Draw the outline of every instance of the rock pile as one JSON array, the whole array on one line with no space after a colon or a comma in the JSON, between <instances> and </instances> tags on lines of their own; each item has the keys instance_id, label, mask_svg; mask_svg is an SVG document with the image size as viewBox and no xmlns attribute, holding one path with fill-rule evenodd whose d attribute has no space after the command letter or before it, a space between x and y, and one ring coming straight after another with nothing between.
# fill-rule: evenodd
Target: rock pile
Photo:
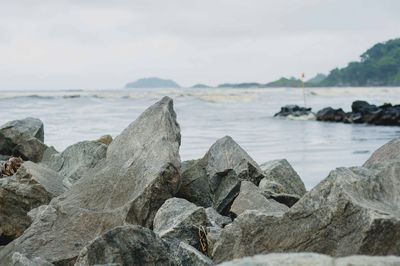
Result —
<instances>
[{"instance_id":1,"label":"rock pile","mask_svg":"<svg viewBox=\"0 0 400 266\"><path fill-rule=\"evenodd\" d=\"M380 106L372 105L365 101L354 101L351 106L352 112L344 112L342 108L336 109L331 107L327 107L320 110L316 114L312 113L311 108L306 108L295 105L290 105L282 107L280 112L275 114L276 117L286 117L292 119L301 118L305 119L311 117L319 121L333 122L354 123L358 124L363 123L375 125L379 125L400 126L400 105L393 105L389 103Z\"/></svg>"},{"instance_id":2,"label":"rock pile","mask_svg":"<svg viewBox=\"0 0 400 266\"><path fill-rule=\"evenodd\" d=\"M201 159L179 162L180 130L171 98L166 97L149 108L113 140L109 137L96 141L84 141L71 146L61 153L43 144L40 131L26 129L31 127L30 119L12 123L13 134L23 137L0 139L0 144L15 148L3 148L5 155L22 156L21 148L41 154L30 154L15 173L0 179L0 265L212 265L223 262L227 265L366 265L398 265L400 258L386 255L400 255L400 140L394 140L376 151L362 167L338 168L308 193L301 179L286 160L276 160L259 165L230 137L226 136L216 141ZM294 254L284 253L243 257L276 252L300 252ZM40 141L45 149L38 149L33 137ZM366 255L382 255L382 257L370 257ZM350 256L362 253L367 256Z\"/></svg>"}]
</instances>

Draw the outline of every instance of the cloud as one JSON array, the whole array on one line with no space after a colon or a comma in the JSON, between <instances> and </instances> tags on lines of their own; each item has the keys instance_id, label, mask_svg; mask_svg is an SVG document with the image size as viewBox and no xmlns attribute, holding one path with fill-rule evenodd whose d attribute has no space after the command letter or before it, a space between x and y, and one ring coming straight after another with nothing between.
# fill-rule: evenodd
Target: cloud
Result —
<instances>
[{"instance_id":1,"label":"cloud","mask_svg":"<svg viewBox=\"0 0 400 266\"><path fill-rule=\"evenodd\" d=\"M47 0L37 1L21 0L17 1L3 1L0 13L0 89L28 88L117 88L132 80L145 76L158 76L174 79L181 84L188 85L199 82L215 84L226 82L257 81L266 82L281 76L297 75L304 71L310 76L320 72L326 72L337 66L343 66L350 60L356 60L361 53L375 43L397 37L400 19L396 13L400 8L400 2L395 0L372 1L368 0L337 1L295 0L276 1L254 0L247 1L233 0L179 0L159 1L151 0L115 1L107 0L87 1L67 0L53 1Z\"/></svg>"}]
</instances>

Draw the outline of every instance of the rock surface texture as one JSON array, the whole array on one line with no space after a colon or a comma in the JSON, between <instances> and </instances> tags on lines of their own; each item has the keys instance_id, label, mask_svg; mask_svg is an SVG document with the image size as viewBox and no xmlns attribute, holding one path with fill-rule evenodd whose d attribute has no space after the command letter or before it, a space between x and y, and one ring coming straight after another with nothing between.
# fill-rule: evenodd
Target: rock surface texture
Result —
<instances>
[{"instance_id":1,"label":"rock surface texture","mask_svg":"<svg viewBox=\"0 0 400 266\"><path fill-rule=\"evenodd\" d=\"M263 253L276 252L316 252L336 256L345 256L355 254L380 255L400 255L400 161L394 160L370 169L361 167L345 168L339 168L331 172L327 178L306 194L287 212L281 217L254 211L247 211L238 216L232 224L226 226L214 248L213 255L217 262Z\"/></svg>"},{"instance_id":2,"label":"rock surface texture","mask_svg":"<svg viewBox=\"0 0 400 266\"><path fill-rule=\"evenodd\" d=\"M48 147L43 143L44 139L44 129L42 121L38 119L29 117L22 120L15 120L7 123L0 127L0 154L4 155L21 156L25 160L30 160L34 162L39 162L42 158L43 154Z\"/></svg>"},{"instance_id":3,"label":"rock surface texture","mask_svg":"<svg viewBox=\"0 0 400 266\"><path fill-rule=\"evenodd\" d=\"M200 206L207 207L213 206L219 213L225 214L229 212L230 205L239 192L241 180L247 180L252 182L257 185L264 176L258 164L230 137L226 136L214 143L206 154L202 159L196 161L192 161L186 165L182 175L182 185L178 195Z\"/></svg>"},{"instance_id":4,"label":"rock surface texture","mask_svg":"<svg viewBox=\"0 0 400 266\"><path fill-rule=\"evenodd\" d=\"M165 200L172 197L178 190L180 181L180 158L178 153L180 144L180 131L173 108L172 99L166 97L149 108L131 124L109 145L105 161L94 170L93 175L82 179L62 195L53 199L43 212L37 216L30 227L25 231L23 235L0 251L0 260L6 265L10 262L12 253L19 252L29 258L39 256L53 263L60 265L70 264L74 262L80 250L90 241L104 232L125 223L136 224L151 228L156 211L163 204Z\"/></svg>"},{"instance_id":5,"label":"rock surface texture","mask_svg":"<svg viewBox=\"0 0 400 266\"><path fill-rule=\"evenodd\" d=\"M253 256L222 263L220 266L296 266L393 266L400 265L400 257L389 256L385 257L375 256L377 257L365 256L352 256L340 258L333 258L325 255L313 253L285 253L281 254L277 253L273 253L273 254Z\"/></svg>"}]
</instances>

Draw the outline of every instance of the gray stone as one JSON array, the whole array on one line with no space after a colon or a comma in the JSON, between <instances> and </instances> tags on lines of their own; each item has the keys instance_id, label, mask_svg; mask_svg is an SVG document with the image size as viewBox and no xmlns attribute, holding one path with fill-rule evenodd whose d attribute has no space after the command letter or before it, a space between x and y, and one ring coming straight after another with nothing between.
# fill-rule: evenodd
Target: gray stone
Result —
<instances>
[{"instance_id":1,"label":"gray stone","mask_svg":"<svg viewBox=\"0 0 400 266\"><path fill-rule=\"evenodd\" d=\"M131 124L109 145L105 161L92 170L92 175L81 179L67 191L51 201L49 205L33 222L23 235L14 241L13 245L9 245L0 251L0 258L6 266L12 252L19 252L29 257L39 256L55 264L64 264L73 263L81 249L91 240L114 227L128 223L140 225L151 228L155 214L166 199L170 198L177 192L180 182L179 170L180 166L179 148L180 144L180 131L173 108L172 99L166 97L149 108Z\"/></svg>"},{"instance_id":2,"label":"gray stone","mask_svg":"<svg viewBox=\"0 0 400 266\"><path fill-rule=\"evenodd\" d=\"M264 176L259 166L231 137L227 136L220 139L210 147L210 149L202 159L188 163L182 174L182 185L178 195L200 206L207 207L213 206L219 212L225 214L229 211L230 205L239 192L240 180L246 180L251 181L257 185Z\"/></svg>"},{"instance_id":3,"label":"gray stone","mask_svg":"<svg viewBox=\"0 0 400 266\"><path fill-rule=\"evenodd\" d=\"M83 266L111 264L121 265L144 265L179 265L179 260L174 256L173 252L167 244L152 231L150 229L136 225L125 225L116 227L106 232L92 241L85 247L81 251L77 260L74 266Z\"/></svg>"},{"instance_id":4,"label":"gray stone","mask_svg":"<svg viewBox=\"0 0 400 266\"><path fill-rule=\"evenodd\" d=\"M354 254L379 255L386 255L391 254L400 255L400 162L391 162L374 169L368 169L360 167L348 168L339 168L331 172L327 178L306 194L287 212L281 217L266 214L259 212L245 212L238 216L233 223L225 227L221 236L213 251L213 257L218 262L262 253L277 252L315 252L327 254L333 256L346 256Z\"/></svg>"},{"instance_id":5,"label":"gray stone","mask_svg":"<svg viewBox=\"0 0 400 266\"><path fill-rule=\"evenodd\" d=\"M231 207L230 212L234 213L237 216L247 210L256 210L267 213L277 215L283 215L284 212L288 210L288 207L275 201L276 200L268 199L262 195L262 191L255 185L249 181L241 181L240 192L238 196L234 201Z\"/></svg>"},{"instance_id":6,"label":"gray stone","mask_svg":"<svg viewBox=\"0 0 400 266\"><path fill-rule=\"evenodd\" d=\"M181 266L207 266L214 265L214 264L211 259L210 259L206 256L193 247L185 243L186 242L181 242L178 247L177 256L179 258Z\"/></svg>"},{"instance_id":7,"label":"gray stone","mask_svg":"<svg viewBox=\"0 0 400 266\"><path fill-rule=\"evenodd\" d=\"M209 227L207 227L207 255L210 257L212 257L215 245L220 238L221 234L223 230L221 227L211 226Z\"/></svg>"},{"instance_id":8,"label":"gray stone","mask_svg":"<svg viewBox=\"0 0 400 266\"><path fill-rule=\"evenodd\" d=\"M214 227L219 227L223 228L224 227L232 222L232 220L230 217L224 216L218 213L214 208L210 207L205 209L206 212L207 220L208 225Z\"/></svg>"},{"instance_id":9,"label":"gray stone","mask_svg":"<svg viewBox=\"0 0 400 266\"><path fill-rule=\"evenodd\" d=\"M12 176L0 179L0 238L6 238L10 240L17 238L23 233L25 229L29 227L32 222L27 213L32 209L44 204L48 204L52 198L59 195L64 192L60 176L55 172L29 161L23 163L16 173Z\"/></svg>"},{"instance_id":10,"label":"gray stone","mask_svg":"<svg viewBox=\"0 0 400 266\"><path fill-rule=\"evenodd\" d=\"M48 166L54 170L60 172L58 173L64 177L63 182L65 187L69 188L77 181L85 175L90 175L90 170L96 167L98 163L102 163L106 156L107 149L106 145L96 141L83 141L72 145L66 148L61 154L55 153L48 157L42 163Z\"/></svg>"},{"instance_id":11,"label":"gray stone","mask_svg":"<svg viewBox=\"0 0 400 266\"><path fill-rule=\"evenodd\" d=\"M264 173L265 177L260 183L260 188L265 189L267 185L268 181L275 182L282 185L283 191L273 191L277 193L282 193L298 195L300 197L306 193L306 189L301 179L295 170L291 166L285 158L281 160L275 160L264 163L260 166Z\"/></svg>"},{"instance_id":12,"label":"gray stone","mask_svg":"<svg viewBox=\"0 0 400 266\"><path fill-rule=\"evenodd\" d=\"M201 250L201 246L199 234L201 229L207 225L207 218L205 210L203 207L199 207L192 203L184 199L176 198L171 198L164 203L157 212L154 219L154 232L164 239L179 242L184 242Z\"/></svg>"},{"instance_id":13,"label":"gray stone","mask_svg":"<svg viewBox=\"0 0 400 266\"><path fill-rule=\"evenodd\" d=\"M276 193L269 190L265 190L261 193L268 199L272 199L289 207L291 207L296 203L298 202L300 198L298 195L282 193Z\"/></svg>"},{"instance_id":14,"label":"gray stone","mask_svg":"<svg viewBox=\"0 0 400 266\"><path fill-rule=\"evenodd\" d=\"M54 266L53 264L39 257L36 257L32 259L29 259L24 255L17 252L15 252L12 256L12 260L13 266Z\"/></svg>"},{"instance_id":15,"label":"gray stone","mask_svg":"<svg viewBox=\"0 0 400 266\"><path fill-rule=\"evenodd\" d=\"M368 168L372 168L378 166L380 164L395 160L400 161L400 138L395 138L384 145L374 152L371 156L365 163L363 166Z\"/></svg>"},{"instance_id":16,"label":"gray stone","mask_svg":"<svg viewBox=\"0 0 400 266\"><path fill-rule=\"evenodd\" d=\"M39 162L42 158L44 151L48 148L44 143L43 145L44 137L43 123L39 119L33 118L26 118L22 120L17 120L11 121L7 123L0 127L0 154L6 155L21 156L25 160L30 160L35 162Z\"/></svg>"},{"instance_id":17,"label":"gray stone","mask_svg":"<svg viewBox=\"0 0 400 266\"><path fill-rule=\"evenodd\" d=\"M251 257L247 257L226 262L217 265L224 266L283 266L281 265L288 266L395 266L400 265L400 257L390 256L381 257L377 256L374 257L370 256L354 256L339 258L333 258L326 255L311 253L271 253L273 254L262 255L258 255Z\"/></svg>"}]
</instances>

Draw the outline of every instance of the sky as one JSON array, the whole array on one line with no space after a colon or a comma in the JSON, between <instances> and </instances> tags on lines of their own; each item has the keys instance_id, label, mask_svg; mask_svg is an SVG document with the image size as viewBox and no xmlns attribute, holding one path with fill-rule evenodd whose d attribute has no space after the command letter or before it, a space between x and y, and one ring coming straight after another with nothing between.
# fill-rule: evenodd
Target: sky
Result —
<instances>
[{"instance_id":1,"label":"sky","mask_svg":"<svg viewBox=\"0 0 400 266\"><path fill-rule=\"evenodd\" d=\"M359 55L376 43L400 37L400 1L396 0L234 0L72 0L0 0L0 90L31 89L102 89L122 88L126 83L144 77L157 77L173 79L182 86L190 86L197 83L215 85L227 82L268 82L284 76L300 76L303 71L308 79L318 73L327 73L333 68L346 66L349 61L358 60Z\"/></svg>"}]
</instances>

